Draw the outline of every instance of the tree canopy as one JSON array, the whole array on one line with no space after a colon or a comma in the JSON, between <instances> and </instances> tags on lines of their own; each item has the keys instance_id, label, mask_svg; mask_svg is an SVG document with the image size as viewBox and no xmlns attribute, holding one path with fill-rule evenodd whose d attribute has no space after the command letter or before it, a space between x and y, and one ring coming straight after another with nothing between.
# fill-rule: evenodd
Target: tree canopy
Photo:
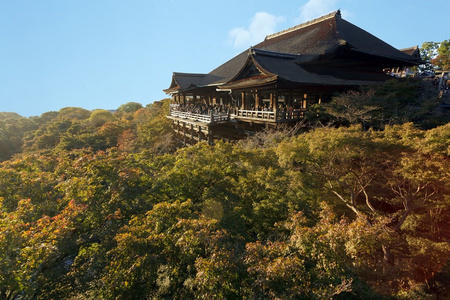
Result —
<instances>
[{"instance_id":1,"label":"tree canopy","mask_svg":"<svg viewBox=\"0 0 450 300\"><path fill-rule=\"evenodd\" d=\"M259 132L246 140L234 143L216 142L213 146L204 142L178 150L171 141L171 127L166 117L170 101L163 100L148 106L116 113L69 108L32 118L24 118L14 114L2 114L0 136L7 146L16 138L17 144L7 149L0 164L0 299L415 299L433 299L450 291L450 122L436 121L425 127L423 120L435 119L433 99L422 84L414 81L395 81L373 90L362 90L339 95L329 104L317 109L314 120L332 120L340 127L322 126ZM353 109L351 116L344 108Z\"/></svg>"}]
</instances>

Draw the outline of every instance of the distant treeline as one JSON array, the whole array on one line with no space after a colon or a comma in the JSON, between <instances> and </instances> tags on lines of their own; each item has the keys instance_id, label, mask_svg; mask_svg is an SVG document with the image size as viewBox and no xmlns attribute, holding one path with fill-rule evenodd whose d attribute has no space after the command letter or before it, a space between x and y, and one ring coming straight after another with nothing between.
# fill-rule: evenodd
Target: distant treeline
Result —
<instances>
[{"instance_id":1,"label":"distant treeline","mask_svg":"<svg viewBox=\"0 0 450 300\"><path fill-rule=\"evenodd\" d=\"M34 151L55 151L88 148L95 150L105 150L112 147L127 148L128 151L138 151L158 146L158 141L166 142L170 129L168 121L165 117L168 111L169 100L156 101L144 108L140 103L130 102L122 105L114 112L99 109L92 111L75 107L67 107L57 111L47 112L38 117L25 118L15 113L0 112L0 161L9 159L15 154L22 152L26 153Z\"/></svg>"}]
</instances>

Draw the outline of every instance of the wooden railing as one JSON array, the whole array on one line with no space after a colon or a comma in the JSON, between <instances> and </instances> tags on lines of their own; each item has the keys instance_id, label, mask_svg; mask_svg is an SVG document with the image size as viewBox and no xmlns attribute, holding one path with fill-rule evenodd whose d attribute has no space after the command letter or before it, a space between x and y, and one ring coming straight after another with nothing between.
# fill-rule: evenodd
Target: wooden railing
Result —
<instances>
[{"instance_id":1,"label":"wooden railing","mask_svg":"<svg viewBox=\"0 0 450 300\"><path fill-rule=\"evenodd\" d=\"M236 118L252 120L258 121L277 122L288 122L292 121L299 120L303 118L305 110L303 109L297 109L292 111L266 111L244 110L236 110L232 115L225 113L214 113L212 110L208 115L202 114L198 114L189 112L185 112L173 110L170 112L170 116L176 117L189 120L202 122L211 124L215 123L228 121L232 118Z\"/></svg>"},{"instance_id":2,"label":"wooden railing","mask_svg":"<svg viewBox=\"0 0 450 300\"><path fill-rule=\"evenodd\" d=\"M298 120L303 118L305 110L303 109L301 110L298 109L290 111L265 111L243 110L238 110L236 116L236 117L241 118L248 119L261 120L265 120L275 122L285 122L294 120Z\"/></svg>"},{"instance_id":3,"label":"wooden railing","mask_svg":"<svg viewBox=\"0 0 450 300\"><path fill-rule=\"evenodd\" d=\"M289 121L294 120L299 120L303 118L304 116L305 109L294 109L296 110L288 111L277 111L277 119L276 117L277 122Z\"/></svg>"},{"instance_id":4,"label":"wooden railing","mask_svg":"<svg viewBox=\"0 0 450 300\"><path fill-rule=\"evenodd\" d=\"M238 110L237 113L237 117L242 118L254 119L263 120L275 121L276 120L275 116L275 112L269 111L263 111L245 110Z\"/></svg>"},{"instance_id":5,"label":"wooden railing","mask_svg":"<svg viewBox=\"0 0 450 300\"><path fill-rule=\"evenodd\" d=\"M172 116L190 120L203 122L206 123L215 123L219 122L228 121L230 117L229 116L228 114L222 113L215 113L211 112L211 113L207 115L201 114L197 114L188 112L176 111L171 111L170 114Z\"/></svg>"}]
</instances>

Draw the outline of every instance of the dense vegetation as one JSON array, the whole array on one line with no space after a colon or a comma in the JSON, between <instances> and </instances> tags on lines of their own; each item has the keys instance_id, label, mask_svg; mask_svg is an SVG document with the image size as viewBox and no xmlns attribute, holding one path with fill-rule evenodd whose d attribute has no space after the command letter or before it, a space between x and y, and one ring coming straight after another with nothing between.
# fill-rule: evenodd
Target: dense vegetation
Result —
<instances>
[{"instance_id":1,"label":"dense vegetation","mask_svg":"<svg viewBox=\"0 0 450 300\"><path fill-rule=\"evenodd\" d=\"M309 121L314 124L335 118L336 122L350 126L319 127L301 132L264 132L234 144L218 142L213 146L202 143L175 151L170 138L170 128L165 117L169 101L156 102L144 108L131 102L121 106L117 113L68 108L30 119L5 113L1 120L0 209L0 299L314 299L428 299L447 291L450 281L450 123L431 128L430 124L441 124L443 119L427 101L423 101L430 109L424 113L422 104L415 103L403 116L396 110L390 113L383 109L381 96L371 98L376 108L361 112L371 118L350 119L342 117L340 105L353 106L369 92L341 95L330 105L319 107ZM427 126L413 111L429 116ZM405 99L398 101L407 108Z\"/></svg>"}]
</instances>

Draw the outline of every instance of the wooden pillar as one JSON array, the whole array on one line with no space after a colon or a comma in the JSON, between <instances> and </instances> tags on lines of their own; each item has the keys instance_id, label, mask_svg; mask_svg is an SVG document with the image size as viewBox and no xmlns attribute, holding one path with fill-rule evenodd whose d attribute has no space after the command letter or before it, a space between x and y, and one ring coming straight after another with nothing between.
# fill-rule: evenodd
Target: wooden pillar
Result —
<instances>
[{"instance_id":1,"label":"wooden pillar","mask_svg":"<svg viewBox=\"0 0 450 300\"><path fill-rule=\"evenodd\" d=\"M274 101L273 94L271 91L270 96L270 107L273 112L275 110Z\"/></svg>"},{"instance_id":2,"label":"wooden pillar","mask_svg":"<svg viewBox=\"0 0 450 300\"><path fill-rule=\"evenodd\" d=\"M212 132L209 128L208 130L208 135L207 140L208 138L208 142L211 146L213 143L213 139Z\"/></svg>"},{"instance_id":3,"label":"wooden pillar","mask_svg":"<svg viewBox=\"0 0 450 300\"><path fill-rule=\"evenodd\" d=\"M279 105L278 100L278 93L276 90L274 93L275 106L277 110L278 108L278 103Z\"/></svg>"},{"instance_id":4,"label":"wooden pillar","mask_svg":"<svg viewBox=\"0 0 450 300\"><path fill-rule=\"evenodd\" d=\"M193 124L190 124L190 141L191 145L195 143L194 136L194 128Z\"/></svg>"},{"instance_id":5,"label":"wooden pillar","mask_svg":"<svg viewBox=\"0 0 450 300\"><path fill-rule=\"evenodd\" d=\"M245 110L245 92L242 92L241 95L241 101L242 101L241 105L241 109L244 110Z\"/></svg>"},{"instance_id":6,"label":"wooden pillar","mask_svg":"<svg viewBox=\"0 0 450 300\"><path fill-rule=\"evenodd\" d=\"M277 122L279 118L278 115L278 93L276 90L273 94L274 102L274 111L275 117L274 115L275 121L276 122Z\"/></svg>"},{"instance_id":7,"label":"wooden pillar","mask_svg":"<svg viewBox=\"0 0 450 300\"><path fill-rule=\"evenodd\" d=\"M214 124L214 112L212 109L210 112L210 124Z\"/></svg>"},{"instance_id":8,"label":"wooden pillar","mask_svg":"<svg viewBox=\"0 0 450 300\"><path fill-rule=\"evenodd\" d=\"M442 72L441 75L438 86L438 91L440 92L443 86L444 81L444 77L446 76L444 76L446 72Z\"/></svg>"},{"instance_id":9,"label":"wooden pillar","mask_svg":"<svg viewBox=\"0 0 450 300\"><path fill-rule=\"evenodd\" d=\"M260 95L259 91L256 91L255 96L255 108L257 111L260 107Z\"/></svg>"},{"instance_id":10,"label":"wooden pillar","mask_svg":"<svg viewBox=\"0 0 450 300\"><path fill-rule=\"evenodd\" d=\"M186 123L183 122L183 145L186 146Z\"/></svg>"},{"instance_id":11,"label":"wooden pillar","mask_svg":"<svg viewBox=\"0 0 450 300\"><path fill-rule=\"evenodd\" d=\"M202 129L199 125L198 134L198 141L201 142L202 140Z\"/></svg>"}]
</instances>

